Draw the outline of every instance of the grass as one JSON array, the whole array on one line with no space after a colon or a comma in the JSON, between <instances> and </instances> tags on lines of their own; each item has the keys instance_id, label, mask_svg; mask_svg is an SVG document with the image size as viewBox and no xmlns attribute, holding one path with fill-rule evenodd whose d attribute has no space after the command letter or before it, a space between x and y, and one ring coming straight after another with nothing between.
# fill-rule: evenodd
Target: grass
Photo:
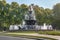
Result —
<instances>
[{"instance_id":1,"label":"grass","mask_svg":"<svg viewBox=\"0 0 60 40\"><path fill-rule=\"evenodd\" d=\"M60 36L60 31L40 31L37 33L42 34L54 35Z\"/></svg>"},{"instance_id":2,"label":"grass","mask_svg":"<svg viewBox=\"0 0 60 40\"><path fill-rule=\"evenodd\" d=\"M26 33L27 34L32 34L36 33L43 34L53 35L57 35L60 36L60 31L13 31L11 32L5 32L7 33L3 32L5 33L0 33L1 37L2 35L5 36L10 36L19 37L32 38L36 39L35 38L37 39L38 38L43 38L48 39L55 40L57 39L54 39L46 37L34 36L26 35L22 35Z\"/></svg>"},{"instance_id":3,"label":"grass","mask_svg":"<svg viewBox=\"0 0 60 40\"><path fill-rule=\"evenodd\" d=\"M36 33L36 31L10 31L13 33Z\"/></svg>"},{"instance_id":4,"label":"grass","mask_svg":"<svg viewBox=\"0 0 60 40\"><path fill-rule=\"evenodd\" d=\"M57 35L60 36L60 31L12 31L11 33L28 33L28 34L31 34L31 33L48 34L48 35ZM9 32L10 33L10 32Z\"/></svg>"},{"instance_id":5,"label":"grass","mask_svg":"<svg viewBox=\"0 0 60 40\"><path fill-rule=\"evenodd\" d=\"M56 39L51 38L40 36L35 36L25 35L21 34L23 35L19 34L14 33L16 34L10 33L12 34L7 34L7 36L19 37L28 38L33 39L37 39L42 38L50 40L58 40Z\"/></svg>"},{"instance_id":6,"label":"grass","mask_svg":"<svg viewBox=\"0 0 60 40\"><path fill-rule=\"evenodd\" d=\"M17 33L19 34L15 33L15 34L12 32L2 32L4 33L0 33L0 36L8 36L19 37L27 38L36 39L42 38L50 40L57 40L55 39L46 37L38 36L34 36L26 35L22 35L24 34L23 32L21 36L21 34Z\"/></svg>"},{"instance_id":7,"label":"grass","mask_svg":"<svg viewBox=\"0 0 60 40\"><path fill-rule=\"evenodd\" d=\"M44 30L46 31L19 31L13 32L12 30L12 33L31 33L29 34L34 33L45 34L52 35L56 35L60 36L60 31L48 31Z\"/></svg>"},{"instance_id":8,"label":"grass","mask_svg":"<svg viewBox=\"0 0 60 40\"><path fill-rule=\"evenodd\" d=\"M58 40L56 39L45 37L43 37L39 36L41 37L36 36L32 36L24 35L14 35L14 37L21 37L25 38L36 39L42 38L50 40ZM10 36L11 36L11 35L10 34Z\"/></svg>"}]
</instances>

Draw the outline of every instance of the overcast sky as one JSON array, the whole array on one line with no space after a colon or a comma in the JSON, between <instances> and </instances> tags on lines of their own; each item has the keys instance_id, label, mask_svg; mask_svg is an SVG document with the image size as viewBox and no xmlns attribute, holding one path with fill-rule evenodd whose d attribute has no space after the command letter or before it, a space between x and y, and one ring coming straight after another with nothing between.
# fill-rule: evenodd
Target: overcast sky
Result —
<instances>
[{"instance_id":1,"label":"overcast sky","mask_svg":"<svg viewBox=\"0 0 60 40\"><path fill-rule=\"evenodd\" d=\"M48 8L52 9L53 7L53 5L57 4L55 3L60 3L60 0L6 0L8 4L9 3L13 2L13 1L18 3L21 4L28 4L26 5L34 4L44 8Z\"/></svg>"}]
</instances>

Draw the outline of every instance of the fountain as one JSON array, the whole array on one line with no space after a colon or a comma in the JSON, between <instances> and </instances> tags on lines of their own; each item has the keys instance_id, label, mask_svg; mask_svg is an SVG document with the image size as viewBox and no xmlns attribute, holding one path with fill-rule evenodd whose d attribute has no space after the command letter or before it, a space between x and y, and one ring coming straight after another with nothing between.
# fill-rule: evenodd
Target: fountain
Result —
<instances>
[{"instance_id":1,"label":"fountain","mask_svg":"<svg viewBox=\"0 0 60 40\"><path fill-rule=\"evenodd\" d=\"M23 21L26 23L22 24L25 26L22 27L25 27L27 31L28 30L34 30L36 24L36 20L35 15L33 8L34 5L33 4L29 6L28 12L25 16L25 20Z\"/></svg>"}]
</instances>

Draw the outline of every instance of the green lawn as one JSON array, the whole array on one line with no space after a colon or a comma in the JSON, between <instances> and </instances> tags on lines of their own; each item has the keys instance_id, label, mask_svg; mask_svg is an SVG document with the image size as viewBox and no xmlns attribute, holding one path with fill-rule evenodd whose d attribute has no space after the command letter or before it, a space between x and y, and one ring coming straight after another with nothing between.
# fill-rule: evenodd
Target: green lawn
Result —
<instances>
[{"instance_id":1,"label":"green lawn","mask_svg":"<svg viewBox=\"0 0 60 40\"><path fill-rule=\"evenodd\" d=\"M48 37L42 37L42 36L30 36L30 35L23 35L23 34L34 34L35 32L32 33L31 31L28 32L27 30L26 32L2 32L0 33L0 36L13 36L14 37L34 38L34 39L38 39L38 38L45 38L45 39L49 39L49 40L56 40L56 39L48 38ZM30 32L30 33L29 33Z\"/></svg>"},{"instance_id":2,"label":"green lawn","mask_svg":"<svg viewBox=\"0 0 60 40\"><path fill-rule=\"evenodd\" d=\"M45 34L52 35L56 35L60 36L60 31L16 31L11 33L34 33Z\"/></svg>"},{"instance_id":3,"label":"green lawn","mask_svg":"<svg viewBox=\"0 0 60 40\"><path fill-rule=\"evenodd\" d=\"M48 34L48 35L57 35L60 36L60 31L13 31L11 33L30 33L31 34L31 33ZM1 31L0 31L1 32ZM10 32L9 33L10 33Z\"/></svg>"},{"instance_id":4,"label":"green lawn","mask_svg":"<svg viewBox=\"0 0 60 40\"><path fill-rule=\"evenodd\" d=\"M56 35L60 36L60 31L38 31L39 34L45 34L52 35Z\"/></svg>"},{"instance_id":5,"label":"green lawn","mask_svg":"<svg viewBox=\"0 0 60 40\"><path fill-rule=\"evenodd\" d=\"M0 32L1 37L2 35L9 36L20 37L33 38L45 38L53 40L55 40L55 39L44 37L33 36L23 35L24 34L33 34L37 33L42 34L55 35L56 35L60 36L60 31L14 31L10 32Z\"/></svg>"}]
</instances>

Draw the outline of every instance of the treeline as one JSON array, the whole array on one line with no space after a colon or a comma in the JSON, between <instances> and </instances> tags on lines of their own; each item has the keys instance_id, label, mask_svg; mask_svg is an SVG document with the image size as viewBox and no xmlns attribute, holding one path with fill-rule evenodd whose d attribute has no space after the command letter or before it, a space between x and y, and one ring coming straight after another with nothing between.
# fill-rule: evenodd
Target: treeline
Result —
<instances>
[{"instance_id":1,"label":"treeline","mask_svg":"<svg viewBox=\"0 0 60 40\"><path fill-rule=\"evenodd\" d=\"M15 25L22 24L23 19L24 21L24 16L28 11L28 6L25 4L20 4L20 6L17 2L13 2L10 4L5 1L7 0L4 0L0 1L0 29L4 27L8 27L7 28L11 25L17 24ZM43 25L41 24L45 23L53 25L53 29L54 28L60 29L60 3L57 3L57 4L53 6L53 9L49 9L49 8L44 9L43 7L39 7L38 5L34 5L35 15L36 13L37 24L39 25Z\"/></svg>"}]
</instances>

